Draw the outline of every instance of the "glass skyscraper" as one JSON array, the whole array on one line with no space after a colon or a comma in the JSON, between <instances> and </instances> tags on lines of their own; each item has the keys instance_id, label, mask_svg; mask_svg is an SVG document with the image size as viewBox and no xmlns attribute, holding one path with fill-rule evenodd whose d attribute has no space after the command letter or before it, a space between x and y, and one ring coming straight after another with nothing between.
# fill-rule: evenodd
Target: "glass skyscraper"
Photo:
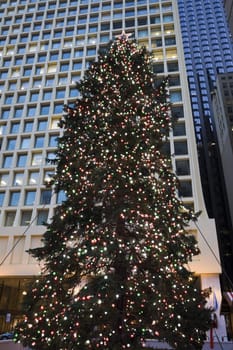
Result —
<instances>
[{"instance_id":1,"label":"glass skyscraper","mask_svg":"<svg viewBox=\"0 0 233 350\"><path fill-rule=\"evenodd\" d=\"M60 203L64 197L64 193L54 194L52 189L46 186L55 171L54 157L57 141L62 132L58 125L59 121L62 116L64 104L72 104L78 96L76 84L82 77L85 70L97 57L99 50L104 50L109 42L123 31L132 34L130 38L135 38L140 45L144 45L151 51L153 58L153 70L156 75L155 83L161 81L165 76L169 76L169 90L172 107L172 116L178 121L170 135L167 151L171 154L172 164L180 182L179 197L183 200L184 206L197 212L202 211L197 223L192 221L188 230L197 238L201 252L189 266L198 275L201 288L211 287L219 305L216 311L219 323L217 333L221 340L226 340L225 318L220 315L221 293L219 276L221 271L217 237L214 219L208 217L203 196L198 161L198 157L193 114L186 71L177 0L20 0L0 0L0 56L1 60L0 73L0 139L1 143L0 166L0 312L0 331L10 329L20 316L20 304L23 294L26 290L28 280L39 273L39 267L26 251L41 244L40 240L45 228L43 224L53 215L55 206Z\"/></svg>"},{"instance_id":2,"label":"glass skyscraper","mask_svg":"<svg viewBox=\"0 0 233 350\"><path fill-rule=\"evenodd\" d=\"M203 0L178 0L179 14L180 19L185 60L189 86L198 152L202 183L206 205L209 216L215 218L218 233L221 257L221 261L224 267L226 273L223 277L223 287L232 289L233 275L232 267L233 263L233 250L232 239L233 231L232 227L233 223L230 217L226 193L228 190L224 183L222 167L221 161L219 155L219 147L217 141L213 114L212 99L218 75L229 73L233 73L233 51L232 40L225 14L222 0L211 1Z\"/></svg>"}]
</instances>

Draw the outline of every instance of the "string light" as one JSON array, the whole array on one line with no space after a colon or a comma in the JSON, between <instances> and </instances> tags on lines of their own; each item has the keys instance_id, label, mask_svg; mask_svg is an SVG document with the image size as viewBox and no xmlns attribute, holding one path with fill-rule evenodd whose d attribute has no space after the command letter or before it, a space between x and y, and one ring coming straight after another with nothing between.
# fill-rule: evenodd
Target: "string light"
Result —
<instances>
[{"instance_id":1,"label":"string light","mask_svg":"<svg viewBox=\"0 0 233 350\"><path fill-rule=\"evenodd\" d=\"M204 308L206 295L195 289L195 277L184 266L199 252L194 237L186 234L185 228L190 217L181 209L183 205L177 197L177 179L171 170L170 161L161 150L168 136L171 125L169 106L167 99L168 84L166 80L155 89L150 56L145 48L140 48L125 35L111 44L107 52L99 56L98 62L93 63L78 86L82 98L78 99L73 107L65 106L65 116L61 122L64 132L60 139L57 154L57 172L52 183L57 189L65 191L67 198L58 208L43 238L44 246L30 251L36 258L44 263L44 271L27 296L28 308L25 312L25 320L18 325L19 340L33 349L91 350L96 349L113 350L136 349L148 336L167 340L175 349L188 349L190 345L201 348L210 319L210 311Z\"/></svg>"}]
</instances>

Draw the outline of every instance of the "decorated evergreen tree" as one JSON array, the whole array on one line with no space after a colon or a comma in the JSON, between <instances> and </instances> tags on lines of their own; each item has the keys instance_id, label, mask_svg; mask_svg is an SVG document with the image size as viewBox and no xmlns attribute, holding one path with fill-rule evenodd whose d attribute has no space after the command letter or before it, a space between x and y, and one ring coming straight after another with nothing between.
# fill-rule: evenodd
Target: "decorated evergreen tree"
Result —
<instances>
[{"instance_id":1,"label":"decorated evergreen tree","mask_svg":"<svg viewBox=\"0 0 233 350\"><path fill-rule=\"evenodd\" d=\"M164 339L176 349L201 349L210 321L210 310L205 308L205 295L196 287L196 278L187 268L187 263L199 252L195 239L185 231L190 218L177 196L178 181L171 169L170 159L162 151L171 127L170 111L167 101L167 80L155 88L151 58L147 50L129 41L125 34L113 41L105 53L99 55L98 62L93 63L78 86L81 96L73 107L65 106L65 115L61 122L64 132L59 141L57 153L57 170L53 183L56 191L65 191L66 199L56 210L55 214L43 237L43 246L29 252L43 264L43 272L29 292L26 300L25 319L17 326L17 336L23 344L33 349L91 350L98 349L112 350L141 349L146 338Z\"/></svg>"}]
</instances>

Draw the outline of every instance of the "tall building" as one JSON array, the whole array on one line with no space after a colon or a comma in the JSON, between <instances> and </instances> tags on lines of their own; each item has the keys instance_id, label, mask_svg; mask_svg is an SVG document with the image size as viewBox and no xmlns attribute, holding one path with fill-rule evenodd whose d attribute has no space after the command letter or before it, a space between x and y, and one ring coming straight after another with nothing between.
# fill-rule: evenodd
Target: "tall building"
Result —
<instances>
[{"instance_id":1,"label":"tall building","mask_svg":"<svg viewBox=\"0 0 233 350\"><path fill-rule=\"evenodd\" d=\"M225 8L227 16L227 18L230 28L231 33L233 36L233 0L223 0L223 1Z\"/></svg>"},{"instance_id":2,"label":"tall building","mask_svg":"<svg viewBox=\"0 0 233 350\"><path fill-rule=\"evenodd\" d=\"M172 116L178 120L171 133L167 149L171 156L173 166L180 180L179 196L183 199L184 208L190 208L195 212L202 211L196 222L190 222L189 232L196 236L201 252L189 266L199 277L201 288L212 288L212 296L217 302L216 314L218 319L218 326L216 333L221 341L225 341L227 336L224 316L220 316L221 293L219 277L221 270L216 230L214 219L209 218L204 202L199 170L197 147L194 129L193 114L185 65L178 9L176 0L10 0L0 1L0 53L1 57L0 76L0 88L1 92L0 109L1 152L0 159L0 331L12 328L20 315L20 304L23 294L26 290L28 280L39 273L38 263L28 255L27 250L41 244L40 240L45 229L43 225L53 214L55 206L62 201L64 193L53 194L52 190L46 186L55 170L54 159L57 137L62 133L57 124L62 115L64 103L72 104L77 97L76 82L80 80L85 70L97 57L98 51L105 49L108 42L124 30L137 40L140 45L145 45L153 54L153 68L156 75L155 83L169 75L170 87L170 98L172 105Z\"/></svg>"},{"instance_id":3,"label":"tall building","mask_svg":"<svg viewBox=\"0 0 233 350\"><path fill-rule=\"evenodd\" d=\"M178 0L179 13L184 51L189 87L195 131L196 136L203 191L208 214L211 217L215 218L219 242L221 261L224 271L222 278L222 286L224 290L232 289L233 283L233 273L232 269L233 261L233 250L232 239L233 233L226 187L223 175L219 146L217 140L214 120L213 116L212 95L215 89L218 74L233 73L233 54L232 39L230 34L222 0L211 1L205 0Z\"/></svg>"}]
</instances>

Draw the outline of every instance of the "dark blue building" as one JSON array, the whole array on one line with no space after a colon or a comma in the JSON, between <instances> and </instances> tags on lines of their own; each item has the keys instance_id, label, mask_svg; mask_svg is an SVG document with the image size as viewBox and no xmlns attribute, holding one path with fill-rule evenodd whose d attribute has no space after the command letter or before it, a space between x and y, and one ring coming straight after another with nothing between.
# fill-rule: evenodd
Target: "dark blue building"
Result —
<instances>
[{"instance_id":1,"label":"dark blue building","mask_svg":"<svg viewBox=\"0 0 233 350\"><path fill-rule=\"evenodd\" d=\"M211 99L216 80L218 74L233 72L233 54L232 39L230 35L222 0L178 0L179 12L187 73L197 142L202 184L207 209L209 216L215 218L219 241L219 245L223 270L222 285L224 290L232 287L233 277L233 273L232 268L233 264L232 223L230 219L226 194L225 184L224 184L215 132L214 122Z\"/></svg>"}]
</instances>

